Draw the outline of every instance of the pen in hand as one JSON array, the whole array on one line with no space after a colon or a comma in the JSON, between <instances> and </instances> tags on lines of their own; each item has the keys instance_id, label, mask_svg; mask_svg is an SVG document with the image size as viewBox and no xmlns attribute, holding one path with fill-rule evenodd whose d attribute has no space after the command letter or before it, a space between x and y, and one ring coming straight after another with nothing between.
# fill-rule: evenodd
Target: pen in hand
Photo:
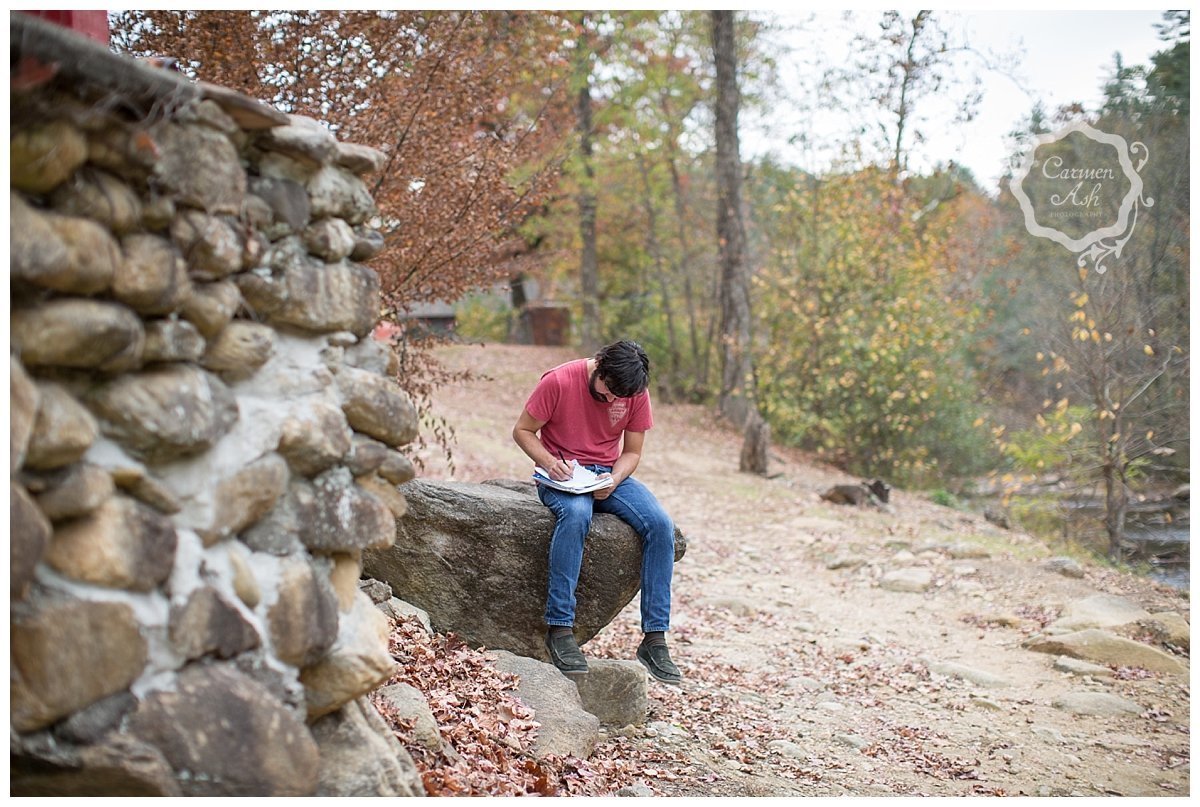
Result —
<instances>
[{"instance_id":1,"label":"pen in hand","mask_svg":"<svg viewBox=\"0 0 1200 807\"><path fill-rule=\"evenodd\" d=\"M563 476L559 481L564 481L572 476L572 469L570 463L567 462L560 449L557 453L560 460L564 465L566 470L562 472Z\"/></svg>"}]
</instances>

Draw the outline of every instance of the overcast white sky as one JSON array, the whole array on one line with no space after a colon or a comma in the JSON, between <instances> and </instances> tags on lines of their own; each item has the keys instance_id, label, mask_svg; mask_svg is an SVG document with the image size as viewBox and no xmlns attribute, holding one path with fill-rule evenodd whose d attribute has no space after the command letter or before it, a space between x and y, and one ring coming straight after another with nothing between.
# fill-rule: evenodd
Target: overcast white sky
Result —
<instances>
[{"instance_id":1,"label":"overcast white sky","mask_svg":"<svg viewBox=\"0 0 1200 807\"><path fill-rule=\"evenodd\" d=\"M1015 82L1002 74L986 71L979 61L964 60L961 64L981 70L983 95L975 120L955 126L951 105L930 100L922 107L928 115L926 143L914 150L910 166L917 171L951 159L968 167L985 188L991 189L1003 171L1012 145L1006 136L1027 116L1035 101L1041 100L1050 113L1059 105L1078 100L1090 109L1097 106L1116 51L1127 64L1149 64L1150 54L1165 48L1153 25L1162 20L1162 11L982 11L960 10L939 13L954 38L967 40L974 49L1018 56ZM743 157L753 157L771 150L782 160L817 170L828 157L818 143L844 141L849 127L865 117L857 114L819 112L808 115L801 108L814 100L814 84L820 68L846 63L854 56L850 43L855 32L877 34L880 10L858 10L846 21L843 11L815 12L775 12L786 24L797 29L782 38L796 50L781 63L781 76L791 98L772 105L766 120L748 116L742 131ZM801 130L814 136L814 143L807 150L786 141Z\"/></svg>"}]
</instances>

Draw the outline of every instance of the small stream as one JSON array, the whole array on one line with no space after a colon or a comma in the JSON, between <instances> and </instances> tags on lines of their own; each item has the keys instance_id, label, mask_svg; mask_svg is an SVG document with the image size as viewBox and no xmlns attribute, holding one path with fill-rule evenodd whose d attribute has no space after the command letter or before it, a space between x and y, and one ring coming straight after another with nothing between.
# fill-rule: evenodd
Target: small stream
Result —
<instances>
[{"instance_id":1,"label":"small stream","mask_svg":"<svg viewBox=\"0 0 1200 807\"><path fill-rule=\"evenodd\" d=\"M1130 528L1126 536L1126 546L1133 549L1135 558L1148 558L1152 568L1149 576L1181 590L1190 590L1190 527L1186 521L1182 524L1142 526Z\"/></svg>"},{"instance_id":2,"label":"small stream","mask_svg":"<svg viewBox=\"0 0 1200 807\"><path fill-rule=\"evenodd\" d=\"M1169 500L1163 499L1155 503L1136 505L1127 513L1126 532L1122 546L1124 559L1135 564L1149 564L1149 577L1184 591L1190 591L1190 510L1188 498ZM1108 541L1102 525L1103 505L1101 498L1063 497L1043 511L1057 521L1064 533L1101 551ZM997 503L996 497L976 497L972 499L977 505Z\"/></svg>"}]
</instances>

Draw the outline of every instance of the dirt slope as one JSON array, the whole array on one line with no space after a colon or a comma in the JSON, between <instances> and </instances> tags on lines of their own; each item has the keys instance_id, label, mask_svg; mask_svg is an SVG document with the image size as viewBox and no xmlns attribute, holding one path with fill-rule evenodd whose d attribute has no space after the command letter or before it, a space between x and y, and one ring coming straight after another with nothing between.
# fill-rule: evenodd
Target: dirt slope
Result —
<instances>
[{"instance_id":1,"label":"dirt slope","mask_svg":"<svg viewBox=\"0 0 1200 807\"><path fill-rule=\"evenodd\" d=\"M636 780L661 795L1188 795L1190 687L1187 678L1119 669L1115 678L1084 678L1055 670L1055 657L1025 650L1020 644L1071 601L1099 592L1125 596L1150 611L1190 611L1187 597L1151 581L1090 567L1084 579L1071 579L1040 568L1050 550L1026 536L1000 530L974 515L934 505L919 495L893 491L891 513L829 505L817 494L832 484L856 481L789 451L774 450L772 480L737 473L739 439L700 407L658 405L638 477L651 486L689 539L688 556L676 566L672 649L688 680L682 690L651 683L652 712L647 725L613 733L597 753L618 755L633 745L657 761ZM457 433L453 473L435 448L425 449L425 477L477 481L495 477L528 478L529 465L508 434L541 370L577 356L571 350L512 346L461 346L439 353L449 368L473 368L483 379L439 391L434 406ZM631 659L638 637L636 599L602 635L583 648L593 656ZM1138 711L1112 716L1080 716L1052 705L1062 696L1090 692L1114 695L1136 704ZM929 571L933 585L919 594L881 588L881 576L901 567Z\"/></svg>"}]
</instances>

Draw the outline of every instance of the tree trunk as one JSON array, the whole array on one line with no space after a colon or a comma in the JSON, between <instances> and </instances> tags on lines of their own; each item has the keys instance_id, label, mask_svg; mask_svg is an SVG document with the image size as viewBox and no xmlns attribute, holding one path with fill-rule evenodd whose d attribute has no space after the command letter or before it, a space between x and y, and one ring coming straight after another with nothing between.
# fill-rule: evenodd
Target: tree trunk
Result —
<instances>
[{"instance_id":1,"label":"tree trunk","mask_svg":"<svg viewBox=\"0 0 1200 807\"><path fill-rule=\"evenodd\" d=\"M673 400L677 394L679 386L679 373L680 357L675 331L674 314L661 250L657 235L657 210L654 204L653 195L649 174L644 155L638 154L638 164L643 183L644 194L643 203L647 218L646 248L654 263L656 275L658 279L661 303L667 333L669 370L665 387L667 403Z\"/></svg>"},{"instance_id":2,"label":"tree trunk","mask_svg":"<svg viewBox=\"0 0 1200 807\"><path fill-rule=\"evenodd\" d=\"M692 254L686 220L686 207L681 176L678 167L678 131L673 119L668 95L664 92L660 98L660 104L669 128L666 144L666 160L671 177L679 250L679 257L676 267L677 274L682 277L685 306L687 313L689 342L693 380L693 390L707 392L707 374L702 362L699 341L699 319L697 313L697 305L692 282Z\"/></svg>"},{"instance_id":3,"label":"tree trunk","mask_svg":"<svg viewBox=\"0 0 1200 807\"><path fill-rule=\"evenodd\" d=\"M1122 561L1122 542L1124 538L1126 516L1128 507L1128 497L1123 474L1115 459L1111 458L1105 464L1103 471L1105 490L1105 527L1109 542L1109 558L1116 563Z\"/></svg>"},{"instance_id":4,"label":"tree trunk","mask_svg":"<svg viewBox=\"0 0 1200 807\"><path fill-rule=\"evenodd\" d=\"M1113 423L1112 436L1106 442L1104 447L1103 474L1105 489L1105 527L1109 543L1109 558L1115 562L1122 561L1122 545L1125 535L1125 525L1129 502L1126 474L1128 463L1126 452L1127 437L1125 433L1126 427L1123 416L1118 416Z\"/></svg>"},{"instance_id":5,"label":"tree trunk","mask_svg":"<svg viewBox=\"0 0 1200 807\"><path fill-rule=\"evenodd\" d=\"M739 465L739 471L758 474L764 476L768 475L769 458L770 426L755 409L749 413L744 431L744 438Z\"/></svg>"},{"instance_id":6,"label":"tree trunk","mask_svg":"<svg viewBox=\"0 0 1200 807\"><path fill-rule=\"evenodd\" d=\"M577 127L580 137L580 157L583 171L578 198L581 242L580 285L582 307L581 344L585 351L593 351L600 346L600 315L598 299L598 266L596 242L596 212L597 206L592 159L592 105L589 82L590 72L588 47L585 34L578 45L576 54L579 86L576 103ZM582 24L586 28L586 18Z\"/></svg>"},{"instance_id":7,"label":"tree trunk","mask_svg":"<svg viewBox=\"0 0 1200 807\"><path fill-rule=\"evenodd\" d=\"M746 242L741 213L741 172L737 128L739 100L734 11L711 11L713 50L716 69L716 175L718 190L717 228L721 274L720 286L722 379L719 406L721 414L740 427L744 426L754 405L749 288L746 260Z\"/></svg>"}]
</instances>

